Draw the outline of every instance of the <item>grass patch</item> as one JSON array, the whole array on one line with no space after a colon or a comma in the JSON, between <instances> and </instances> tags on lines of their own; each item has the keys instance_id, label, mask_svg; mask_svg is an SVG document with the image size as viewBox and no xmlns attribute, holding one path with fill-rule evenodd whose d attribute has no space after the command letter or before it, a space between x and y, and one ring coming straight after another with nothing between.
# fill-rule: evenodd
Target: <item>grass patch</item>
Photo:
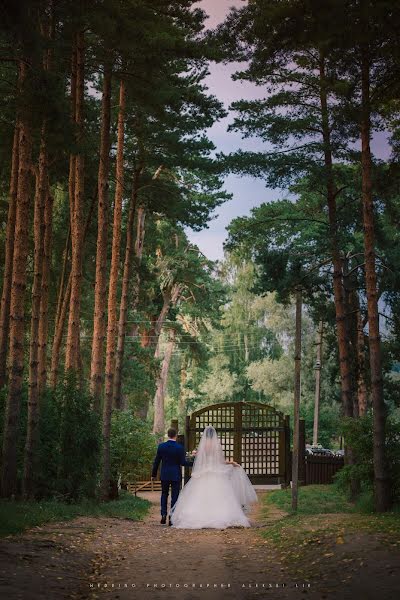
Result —
<instances>
[{"instance_id":1,"label":"grass patch","mask_svg":"<svg viewBox=\"0 0 400 600\"><path fill-rule=\"evenodd\" d=\"M275 547L280 553L285 562L293 564L303 557L310 556L333 544L340 543L346 535L362 531L373 534L378 534L381 540L396 545L400 538L400 518L399 508L395 507L393 511L385 514L371 513L366 513L365 509L369 504L364 502L359 505L354 505L347 501L343 493L334 486L314 485L299 488L299 496L298 513L293 513L291 509L291 490L277 490L266 494L264 498L264 510L267 514L272 504L288 514L263 531L261 535Z\"/></svg>"},{"instance_id":2,"label":"grass patch","mask_svg":"<svg viewBox=\"0 0 400 600\"><path fill-rule=\"evenodd\" d=\"M351 503L346 500L345 496L332 485L311 485L309 486L300 486L298 492L298 515L307 515L337 513L348 513L355 512L356 508ZM292 513L291 502L291 489L282 489L266 494L266 504L271 503L287 513Z\"/></svg>"},{"instance_id":3,"label":"grass patch","mask_svg":"<svg viewBox=\"0 0 400 600\"><path fill-rule=\"evenodd\" d=\"M28 528L49 522L64 521L80 516L126 518L134 521L142 519L148 512L151 503L146 500L135 497L126 491L122 491L119 499L104 503L86 500L79 503L69 504L53 500L30 502L0 500L0 536L19 533Z\"/></svg>"}]
</instances>

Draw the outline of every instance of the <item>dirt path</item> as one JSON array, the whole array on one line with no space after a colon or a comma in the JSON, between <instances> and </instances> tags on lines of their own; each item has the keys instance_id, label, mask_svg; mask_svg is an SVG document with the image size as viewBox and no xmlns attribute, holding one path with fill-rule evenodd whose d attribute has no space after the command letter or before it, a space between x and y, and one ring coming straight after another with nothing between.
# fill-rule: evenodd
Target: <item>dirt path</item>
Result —
<instances>
[{"instance_id":1,"label":"dirt path","mask_svg":"<svg viewBox=\"0 0 400 600\"><path fill-rule=\"evenodd\" d=\"M114 600L168 599L193 600L218 600L223 598L247 600L263 597L281 600L307 599L312 600L338 600L359 597L363 600L393 600L399 585L400 558L378 544L375 537L353 538L334 549L323 549L325 558L319 576L317 571L312 579L309 568L314 563L306 562L304 578L294 579L293 570L280 560L272 544L265 541L259 533L261 528L268 527L283 515L277 509L266 517L258 507L250 516L252 529L235 528L224 530L177 530L159 523L159 494L142 494L154 504L144 522L133 522L123 519L81 517L65 523L50 523L41 527L36 527L18 536L10 536L0 541L0 595L11 600L87 600L107 598ZM350 556L357 557L356 569ZM362 565L360 557L364 553L367 557ZM307 586L307 578L312 580L311 587Z\"/></svg>"},{"instance_id":2,"label":"dirt path","mask_svg":"<svg viewBox=\"0 0 400 600\"><path fill-rule=\"evenodd\" d=\"M105 596L111 599L172 598L178 597L185 600L209 597L213 599L224 598L243 599L260 597L269 589L269 585L278 586L285 583L284 569L272 555L266 556L264 543L256 528L268 526L268 519L273 521L281 516L278 510L262 522L257 511L250 516L253 529L235 528L224 530L176 530L172 527L159 525L159 493L142 494L154 504L144 522L133 522L123 519L81 517L64 523L50 523L15 536L9 536L0 542L0 595L12 600L92 599ZM282 588L278 597L288 597Z\"/></svg>"},{"instance_id":3,"label":"dirt path","mask_svg":"<svg viewBox=\"0 0 400 600\"><path fill-rule=\"evenodd\" d=\"M234 528L223 530L182 530L160 525L159 504L159 493L142 495L152 501L153 505L149 515L143 523L135 525L129 533L125 528L124 559L118 564L118 568L111 562L103 567L99 575L95 573L90 577L91 582L97 586L97 595L108 589L108 597L124 599L140 597L152 599L179 597L183 600L193 600L206 597L243 599L259 597L264 594L268 584L284 584L285 580L279 563L272 559L266 567L265 546L261 536L257 535L256 528L268 525L265 519L261 523L258 510L249 516L254 529ZM271 519L279 518L280 514L268 516ZM254 587L255 582L259 583L259 588Z\"/></svg>"}]
</instances>

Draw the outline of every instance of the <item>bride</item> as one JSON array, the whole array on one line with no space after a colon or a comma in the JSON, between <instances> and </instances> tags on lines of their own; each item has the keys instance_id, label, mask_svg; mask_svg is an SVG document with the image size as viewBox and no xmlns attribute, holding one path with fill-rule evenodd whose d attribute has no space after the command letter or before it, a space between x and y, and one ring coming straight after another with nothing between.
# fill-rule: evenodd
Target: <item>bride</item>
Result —
<instances>
[{"instance_id":1,"label":"bride","mask_svg":"<svg viewBox=\"0 0 400 600\"><path fill-rule=\"evenodd\" d=\"M221 444L214 427L208 425L203 432L195 458L190 479L181 492L176 503L171 512L172 527L187 529L214 528L223 529L233 526L250 527L250 523L245 513L253 502L257 502L257 495L244 470L237 462L225 460Z\"/></svg>"}]
</instances>

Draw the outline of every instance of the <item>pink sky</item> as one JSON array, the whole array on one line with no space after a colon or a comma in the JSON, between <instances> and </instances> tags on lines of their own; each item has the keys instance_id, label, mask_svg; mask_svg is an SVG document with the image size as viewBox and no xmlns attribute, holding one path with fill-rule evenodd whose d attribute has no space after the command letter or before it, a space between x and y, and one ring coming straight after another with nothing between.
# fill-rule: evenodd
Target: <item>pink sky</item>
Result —
<instances>
[{"instance_id":1,"label":"pink sky","mask_svg":"<svg viewBox=\"0 0 400 600\"><path fill-rule=\"evenodd\" d=\"M211 28L215 27L219 23L223 21L226 15L231 7L239 7L243 5L243 0L201 0L197 5L204 10L209 16L209 18L207 22L207 26Z\"/></svg>"},{"instance_id":2,"label":"pink sky","mask_svg":"<svg viewBox=\"0 0 400 600\"><path fill-rule=\"evenodd\" d=\"M230 175L225 179L226 190L233 194L233 199L218 208L215 217L209 224L209 228L199 232L188 231L188 235L192 242L198 245L202 252L211 259L221 259L223 255L222 245L227 236L226 227L236 216L249 214L251 208L277 196L278 192L267 190L263 182L252 178ZM227 109L233 101L243 98L255 98L260 96L261 90L253 84L246 82L232 82L231 75L240 68L240 64L234 63L229 65L220 65L211 64L209 68L210 74L207 79L210 92L219 98L224 104ZM260 142L253 140L242 141L239 135L227 132L227 127L232 119L227 117L214 125L207 133L216 146L218 151L230 152L240 147L246 149L260 149ZM239 7L243 4L242 0L201 0L197 5L209 14L206 26L212 28L222 22L232 6Z\"/></svg>"}]
</instances>

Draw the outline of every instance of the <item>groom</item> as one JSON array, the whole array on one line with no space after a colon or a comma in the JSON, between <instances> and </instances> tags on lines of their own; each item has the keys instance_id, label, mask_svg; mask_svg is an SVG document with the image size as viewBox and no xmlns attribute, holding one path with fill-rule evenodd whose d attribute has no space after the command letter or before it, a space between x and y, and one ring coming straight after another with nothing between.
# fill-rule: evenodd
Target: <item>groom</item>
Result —
<instances>
[{"instance_id":1,"label":"groom","mask_svg":"<svg viewBox=\"0 0 400 600\"><path fill-rule=\"evenodd\" d=\"M158 447L152 470L152 480L156 478L159 465L161 461L161 477L160 475L162 489L161 500L161 524L166 524L168 495L171 486L171 511L179 496L181 484L181 466L190 466L193 464L187 461L185 455L185 451L182 445L177 442L177 433L175 429L171 428L167 431L168 441L160 444ZM169 525L172 525L170 515L169 520Z\"/></svg>"}]
</instances>

